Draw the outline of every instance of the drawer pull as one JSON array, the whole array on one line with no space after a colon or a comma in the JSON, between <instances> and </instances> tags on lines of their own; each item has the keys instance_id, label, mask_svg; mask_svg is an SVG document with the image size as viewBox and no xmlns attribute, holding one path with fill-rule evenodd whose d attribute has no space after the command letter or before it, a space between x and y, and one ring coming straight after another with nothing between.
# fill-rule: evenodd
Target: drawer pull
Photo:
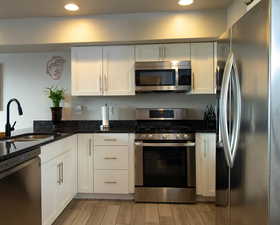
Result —
<instances>
[{"instance_id":1,"label":"drawer pull","mask_svg":"<svg viewBox=\"0 0 280 225\"><path fill-rule=\"evenodd\" d=\"M119 158L115 157L104 157L105 160L117 160Z\"/></svg>"},{"instance_id":2,"label":"drawer pull","mask_svg":"<svg viewBox=\"0 0 280 225\"><path fill-rule=\"evenodd\" d=\"M107 184L117 184L117 182L115 181L107 181L103 183Z\"/></svg>"},{"instance_id":3,"label":"drawer pull","mask_svg":"<svg viewBox=\"0 0 280 225\"><path fill-rule=\"evenodd\" d=\"M104 141L116 142L118 140L114 138L111 139L104 139Z\"/></svg>"}]
</instances>

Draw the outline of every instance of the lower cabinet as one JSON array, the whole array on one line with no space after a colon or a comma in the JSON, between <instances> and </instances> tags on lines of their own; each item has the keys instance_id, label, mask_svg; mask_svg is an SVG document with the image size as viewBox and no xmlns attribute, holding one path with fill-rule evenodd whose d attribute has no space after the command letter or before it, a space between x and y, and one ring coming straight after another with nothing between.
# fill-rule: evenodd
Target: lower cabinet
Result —
<instances>
[{"instance_id":1,"label":"lower cabinet","mask_svg":"<svg viewBox=\"0 0 280 225\"><path fill-rule=\"evenodd\" d=\"M122 133L109 133L103 134L78 134L78 193L114 194L125 194L134 193L134 134Z\"/></svg>"},{"instance_id":2,"label":"lower cabinet","mask_svg":"<svg viewBox=\"0 0 280 225\"><path fill-rule=\"evenodd\" d=\"M196 189L197 195L207 197L215 197L216 185L216 133L196 133Z\"/></svg>"},{"instance_id":3,"label":"lower cabinet","mask_svg":"<svg viewBox=\"0 0 280 225\"><path fill-rule=\"evenodd\" d=\"M75 195L77 191L77 169L76 165L77 146L77 136L72 136L59 141L58 141L42 147L41 152L41 177L42 187L42 225L51 225L57 217L63 210L66 206L72 199Z\"/></svg>"},{"instance_id":4,"label":"lower cabinet","mask_svg":"<svg viewBox=\"0 0 280 225\"><path fill-rule=\"evenodd\" d=\"M116 194L127 194L129 193L129 189L128 170L112 170L114 171L106 170L95 170L94 177L94 191L95 193Z\"/></svg>"},{"instance_id":5,"label":"lower cabinet","mask_svg":"<svg viewBox=\"0 0 280 225\"><path fill-rule=\"evenodd\" d=\"M79 134L78 137L78 160L77 158L78 166L78 193L93 193L93 134Z\"/></svg>"}]
</instances>

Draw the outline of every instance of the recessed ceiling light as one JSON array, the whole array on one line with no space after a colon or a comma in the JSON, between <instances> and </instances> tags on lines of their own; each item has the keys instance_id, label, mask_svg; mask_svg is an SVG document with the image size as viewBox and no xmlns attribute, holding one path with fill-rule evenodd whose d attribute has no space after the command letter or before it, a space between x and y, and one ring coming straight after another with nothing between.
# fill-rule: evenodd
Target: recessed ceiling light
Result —
<instances>
[{"instance_id":1,"label":"recessed ceiling light","mask_svg":"<svg viewBox=\"0 0 280 225\"><path fill-rule=\"evenodd\" d=\"M66 4L64 7L66 10L71 11L75 11L79 10L79 6L73 3L68 3L70 4Z\"/></svg>"},{"instance_id":2,"label":"recessed ceiling light","mask_svg":"<svg viewBox=\"0 0 280 225\"><path fill-rule=\"evenodd\" d=\"M194 0L179 0L178 3L180 6L185 6L193 4Z\"/></svg>"}]
</instances>

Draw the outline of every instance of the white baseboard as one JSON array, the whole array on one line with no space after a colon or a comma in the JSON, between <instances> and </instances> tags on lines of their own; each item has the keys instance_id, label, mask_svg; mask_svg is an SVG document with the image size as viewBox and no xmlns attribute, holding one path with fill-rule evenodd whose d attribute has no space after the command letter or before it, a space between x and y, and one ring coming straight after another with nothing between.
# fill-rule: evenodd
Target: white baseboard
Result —
<instances>
[{"instance_id":1,"label":"white baseboard","mask_svg":"<svg viewBox=\"0 0 280 225\"><path fill-rule=\"evenodd\" d=\"M88 199L109 200L134 200L134 194L85 194L79 193L73 198L78 199Z\"/></svg>"}]
</instances>

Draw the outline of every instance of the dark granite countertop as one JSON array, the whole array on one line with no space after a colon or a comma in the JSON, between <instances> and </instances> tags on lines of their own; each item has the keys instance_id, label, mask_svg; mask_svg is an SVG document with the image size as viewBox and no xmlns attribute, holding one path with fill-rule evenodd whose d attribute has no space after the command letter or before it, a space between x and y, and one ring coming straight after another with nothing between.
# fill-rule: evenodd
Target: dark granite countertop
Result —
<instances>
[{"instance_id":1,"label":"dark granite countertop","mask_svg":"<svg viewBox=\"0 0 280 225\"><path fill-rule=\"evenodd\" d=\"M5 141L4 139L0 140L0 162L25 153L39 148L44 145L54 142L78 133L137 133L137 121L131 120L124 120L122 121L110 121L111 128L105 131L101 131L100 128L101 121L63 121L56 123L51 122L53 121L34 121L33 128L34 132L30 132L30 134L48 134L52 137L42 140L38 141L18 142ZM192 124L191 129L186 130L186 132L213 133L217 132L215 128L210 128L202 121L185 121L188 125ZM15 137L20 136L18 133Z\"/></svg>"},{"instance_id":2,"label":"dark granite countertop","mask_svg":"<svg viewBox=\"0 0 280 225\"><path fill-rule=\"evenodd\" d=\"M72 133L43 133L51 136L49 137L41 140L31 141L21 142L23 141L11 141L3 139L0 139L0 162L4 161L6 160L20 155L34 150L39 148L44 145L57 141L70 136L74 134ZM21 135L11 137L13 138L23 136ZM29 133L32 134L37 134L35 133Z\"/></svg>"}]
</instances>

